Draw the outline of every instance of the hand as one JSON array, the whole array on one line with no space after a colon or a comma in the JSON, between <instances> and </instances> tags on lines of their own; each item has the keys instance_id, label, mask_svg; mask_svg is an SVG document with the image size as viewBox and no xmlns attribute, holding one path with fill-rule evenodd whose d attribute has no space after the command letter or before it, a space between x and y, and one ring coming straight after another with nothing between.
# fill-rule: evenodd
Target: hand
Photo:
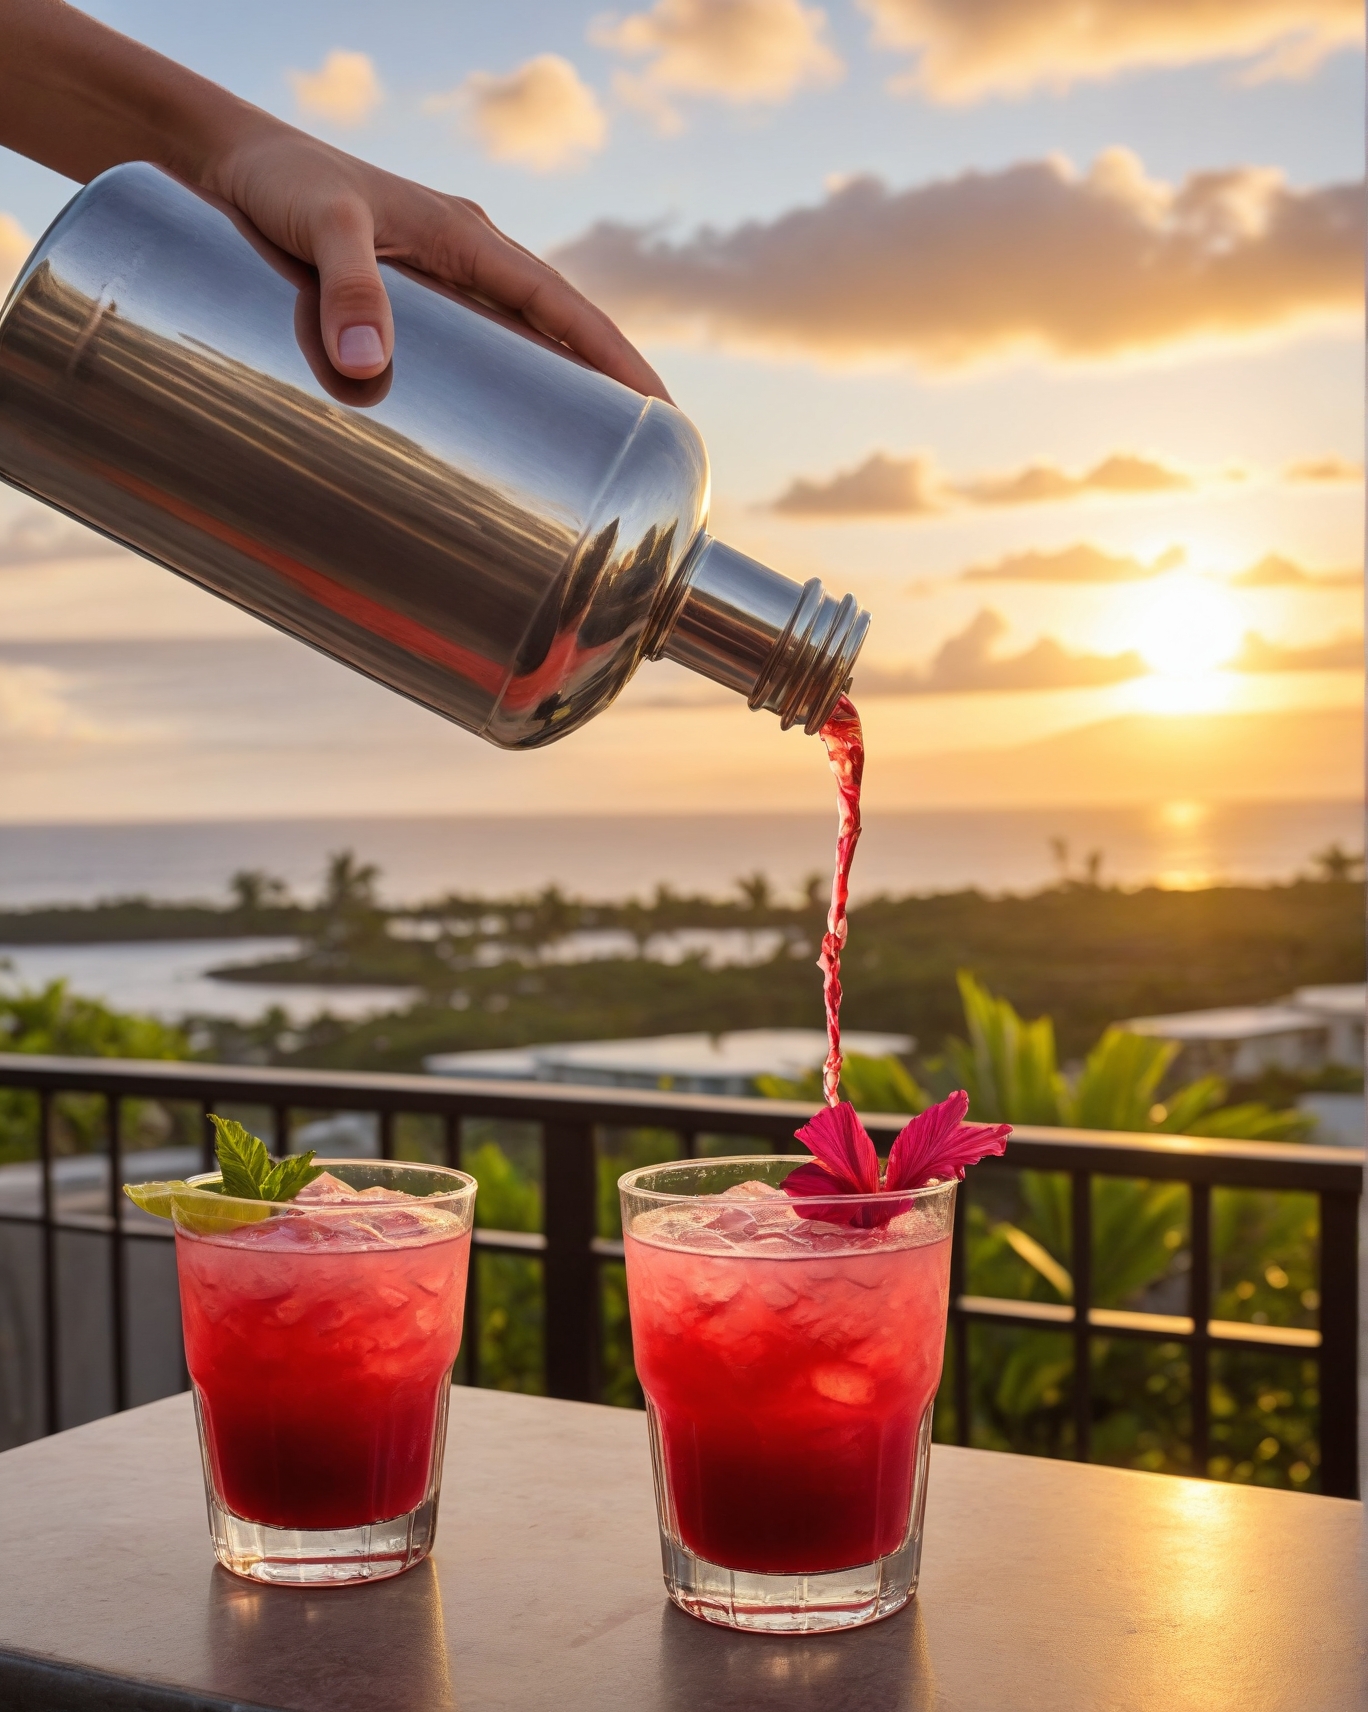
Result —
<instances>
[{"instance_id":1,"label":"hand","mask_svg":"<svg viewBox=\"0 0 1368 1712\"><path fill-rule=\"evenodd\" d=\"M121 161L149 160L232 202L276 245L319 269L322 330L327 355L340 371L354 378L371 378L387 367L393 348L392 319L376 256L397 259L445 284L476 291L633 389L668 400L661 380L614 324L547 264L502 233L474 203L430 190L366 164L285 124L58 0L0 0L0 142L82 183Z\"/></svg>"},{"instance_id":2,"label":"hand","mask_svg":"<svg viewBox=\"0 0 1368 1712\"><path fill-rule=\"evenodd\" d=\"M393 323L376 257L393 258L447 285L473 289L636 391L669 400L660 378L612 322L552 268L499 230L473 201L436 192L383 171L250 109L244 136L208 158L196 176L201 185L237 206L271 241L319 269L322 333L329 358L343 374L368 379L384 370L393 350Z\"/></svg>"}]
</instances>

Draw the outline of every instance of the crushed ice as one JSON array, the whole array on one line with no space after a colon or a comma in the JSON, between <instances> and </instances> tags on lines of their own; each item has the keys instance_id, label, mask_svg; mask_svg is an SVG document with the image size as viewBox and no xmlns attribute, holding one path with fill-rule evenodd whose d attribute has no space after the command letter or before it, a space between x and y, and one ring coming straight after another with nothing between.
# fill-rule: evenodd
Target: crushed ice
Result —
<instances>
[{"instance_id":1,"label":"crushed ice","mask_svg":"<svg viewBox=\"0 0 1368 1712\"><path fill-rule=\"evenodd\" d=\"M447 1206L427 1204L423 1198L377 1184L361 1191L327 1171L306 1185L266 1221L238 1228L232 1235L232 1241L274 1248L367 1248L428 1242L459 1234L460 1216ZM350 1214L318 1216L320 1209L351 1208Z\"/></svg>"},{"instance_id":2,"label":"crushed ice","mask_svg":"<svg viewBox=\"0 0 1368 1712\"><path fill-rule=\"evenodd\" d=\"M771 1258L791 1258L875 1248L914 1246L939 1239L944 1233L931 1210L914 1207L879 1228L858 1228L801 1216L782 1188L753 1180L736 1184L715 1195L704 1195L687 1202L641 1212L632 1222L631 1235L654 1244L716 1254L739 1252Z\"/></svg>"}]
</instances>

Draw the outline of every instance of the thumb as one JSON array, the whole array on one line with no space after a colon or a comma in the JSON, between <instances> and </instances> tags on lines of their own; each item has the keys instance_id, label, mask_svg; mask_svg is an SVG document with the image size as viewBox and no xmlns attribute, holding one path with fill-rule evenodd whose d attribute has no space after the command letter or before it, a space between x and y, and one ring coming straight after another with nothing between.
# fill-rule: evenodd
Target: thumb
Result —
<instances>
[{"instance_id":1,"label":"thumb","mask_svg":"<svg viewBox=\"0 0 1368 1712\"><path fill-rule=\"evenodd\" d=\"M393 348L393 325L390 307L375 257L373 224L369 209L359 200L343 210L331 207L310 243L320 282L322 338L331 363L342 373L356 379L369 379L381 373L390 361Z\"/></svg>"}]
</instances>

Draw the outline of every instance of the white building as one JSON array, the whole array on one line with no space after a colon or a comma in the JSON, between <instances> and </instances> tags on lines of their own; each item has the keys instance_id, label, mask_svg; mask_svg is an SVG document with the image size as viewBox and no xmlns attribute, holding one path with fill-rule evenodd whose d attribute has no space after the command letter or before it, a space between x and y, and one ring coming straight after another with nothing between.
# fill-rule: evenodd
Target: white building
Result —
<instances>
[{"instance_id":1,"label":"white building","mask_svg":"<svg viewBox=\"0 0 1368 1712\"><path fill-rule=\"evenodd\" d=\"M1368 984L1345 984L1306 987L1297 989L1291 1000L1293 1006L1315 1017L1325 1025L1327 1032L1327 1061L1333 1064L1362 1070L1365 1062L1365 1018L1368 1011Z\"/></svg>"},{"instance_id":2,"label":"white building","mask_svg":"<svg viewBox=\"0 0 1368 1712\"><path fill-rule=\"evenodd\" d=\"M1331 1065L1362 1073L1365 1060L1365 1014L1368 1003L1368 988L1362 983L1298 988L1288 999L1262 1006L1233 1007L1130 1019L1119 1025L1129 1031L1175 1042L1181 1047L1171 1075L1178 1082L1213 1073L1230 1080L1252 1079L1271 1067L1311 1076ZM1368 1125L1363 1093L1305 1092L1296 1103L1317 1120L1313 1140L1327 1144L1363 1146Z\"/></svg>"},{"instance_id":3,"label":"white building","mask_svg":"<svg viewBox=\"0 0 1368 1712\"><path fill-rule=\"evenodd\" d=\"M1229 1079L1250 1079L1273 1067L1297 1073L1314 1073L1326 1063L1327 1029L1322 1019L1288 1003L1274 1005L1230 1007L1129 1019L1118 1025L1128 1031L1173 1042L1181 1048L1172 1073L1182 1081L1213 1073Z\"/></svg>"},{"instance_id":4,"label":"white building","mask_svg":"<svg viewBox=\"0 0 1368 1712\"><path fill-rule=\"evenodd\" d=\"M720 1034L692 1033L647 1038L533 1045L524 1048L433 1054L424 1060L425 1070L435 1075L500 1080L526 1080L654 1090L743 1098L755 1094L757 1077L771 1075L795 1081L823 1064L828 1046L825 1033L814 1029L754 1029ZM911 1036L850 1031L842 1036L846 1052L873 1057L908 1054L915 1044Z\"/></svg>"},{"instance_id":5,"label":"white building","mask_svg":"<svg viewBox=\"0 0 1368 1712\"><path fill-rule=\"evenodd\" d=\"M1119 1025L1128 1031L1172 1041L1182 1047L1177 1071L1185 1076L1214 1073L1233 1079L1253 1078L1271 1067L1312 1074L1330 1064L1362 1071L1365 1057L1365 1016L1368 1005L1368 987L1360 983L1299 988L1289 998L1260 1006L1231 1007L1128 1019Z\"/></svg>"}]
</instances>

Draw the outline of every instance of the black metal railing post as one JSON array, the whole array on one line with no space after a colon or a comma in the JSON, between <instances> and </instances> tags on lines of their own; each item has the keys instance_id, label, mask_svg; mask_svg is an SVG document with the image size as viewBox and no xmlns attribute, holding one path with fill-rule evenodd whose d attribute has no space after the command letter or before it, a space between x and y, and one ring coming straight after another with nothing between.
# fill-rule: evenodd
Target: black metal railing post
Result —
<instances>
[{"instance_id":1,"label":"black metal railing post","mask_svg":"<svg viewBox=\"0 0 1368 1712\"><path fill-rule=\"evenodd\" d=\"M1089 1461L1091 1449L1092 1397L1091 1374L1092 1218L1092 1174L1084 1169L1071 1172L1071 1267L1074 1315L1073 1328L1073 1412L1076 1460Z\"/></svg>"},{"instance_id":2,"label":"black metal railing post","mask_svg":"<svg viewBox=\"0 0 1368 1712\"><path fill-rule=\"evenodd\" d=\"M128 1385L126 1294L126 1265L123 1212L122 1120L123 1102L116 1092L106 1096L109 1180L108 1184L111 1350L112 1382L114 1412L121 1412L127 1407Z\"/></svg>"},{"instance_id":3,"label":"black metal railing post","mask_svg":"<svg viewBox=\"0 0 1368 1712\"><path fill-rule=\"evenodd\" d=\"M1210 1403L1210 1328L1212 1293L1211 1218L1211 1189L1207 1183L1193 1183L1189 1185L1190 1205L1190 1238L1189 1316L1192 1322L1192 1337L1189 1347L1189 1381L1191 1404L1192 1473L1201 1477L1209 1473Z\"/></svg>"},{"instance_id":4,"label":"black metal railing post","mask_svg":"<svg viewBox=\"0 0 1368 1712\"><path fill-rule=\"evenodd\" d=\"M597 1164L594 1129L588 1122L551 1121L543 1124L544 1222L546 1245L543 1270L546 1386L550 1396L586 1401L595 1400L598 1394L599 1332L598 1271L592 1248L597 1226Z\"/></svg>"},{"instance_id":5,"label":"black metal railing post","mask_svg":"<svg viewBox=\"0 0 1368 1712\"><path fill-rule=\"evenodd\" d=\"M966 1179L957 1188L953 1220L950 1278L949 1330L953 1364L952 1389L955 1418L955 1439L960 1446L971 1444L971 1398L968 1319L961 1305L966 1289L966 1266L965 1229L968 1185Z\"/></svg>"},{"instance_id":6,"label":"black metal railing post","mask_svg":"<svg viewBox=\"0 0 1368 1712\"><path fill-rule=\"evenodd\" d=\"M1360 1494L1357 1464L1358 1347L1358 1205L1352 1196L1322 1192L1319 1198L1320 1222L1320 1343L1319 1358L1321 1490L1328 1495L1354 1499Z\"/></svg>"},{"instance_id":7,"label":"black metal railing post","mask_svg":"<svg viewBox=\"0 0 1368 1712\"><path fill-rule=\"evenodd\" d=\"M45 1431L50 1434L60 1430L60 1347L56 1244L57 1231L53 1166L53 1093L48 1089L39 1090L39 1151L41 1171L41 1249L43 1330L42 1342L44 1366L43 1387Z\"/></svg>"},{"instance_id":8,"label":"black metal railing post","mask_svg":"<svg viewBox=\"0 0 1368 1712\"><path fill-rule=\"evenodd\" d=\"M471 1386L479 1386L481 1370L481 1255L475 1239L477 1233L473 1232L468 1264L466 1293L463 1314L462 1359L460 1360L461 1382ZM459 1111L447 1112L443 1119L443 1162L452 1169L463 1169L462 1142L462 1120ZM478 1193L476 1199L476 1215L478 1219Z\"/></svg>"}]
</instances>

